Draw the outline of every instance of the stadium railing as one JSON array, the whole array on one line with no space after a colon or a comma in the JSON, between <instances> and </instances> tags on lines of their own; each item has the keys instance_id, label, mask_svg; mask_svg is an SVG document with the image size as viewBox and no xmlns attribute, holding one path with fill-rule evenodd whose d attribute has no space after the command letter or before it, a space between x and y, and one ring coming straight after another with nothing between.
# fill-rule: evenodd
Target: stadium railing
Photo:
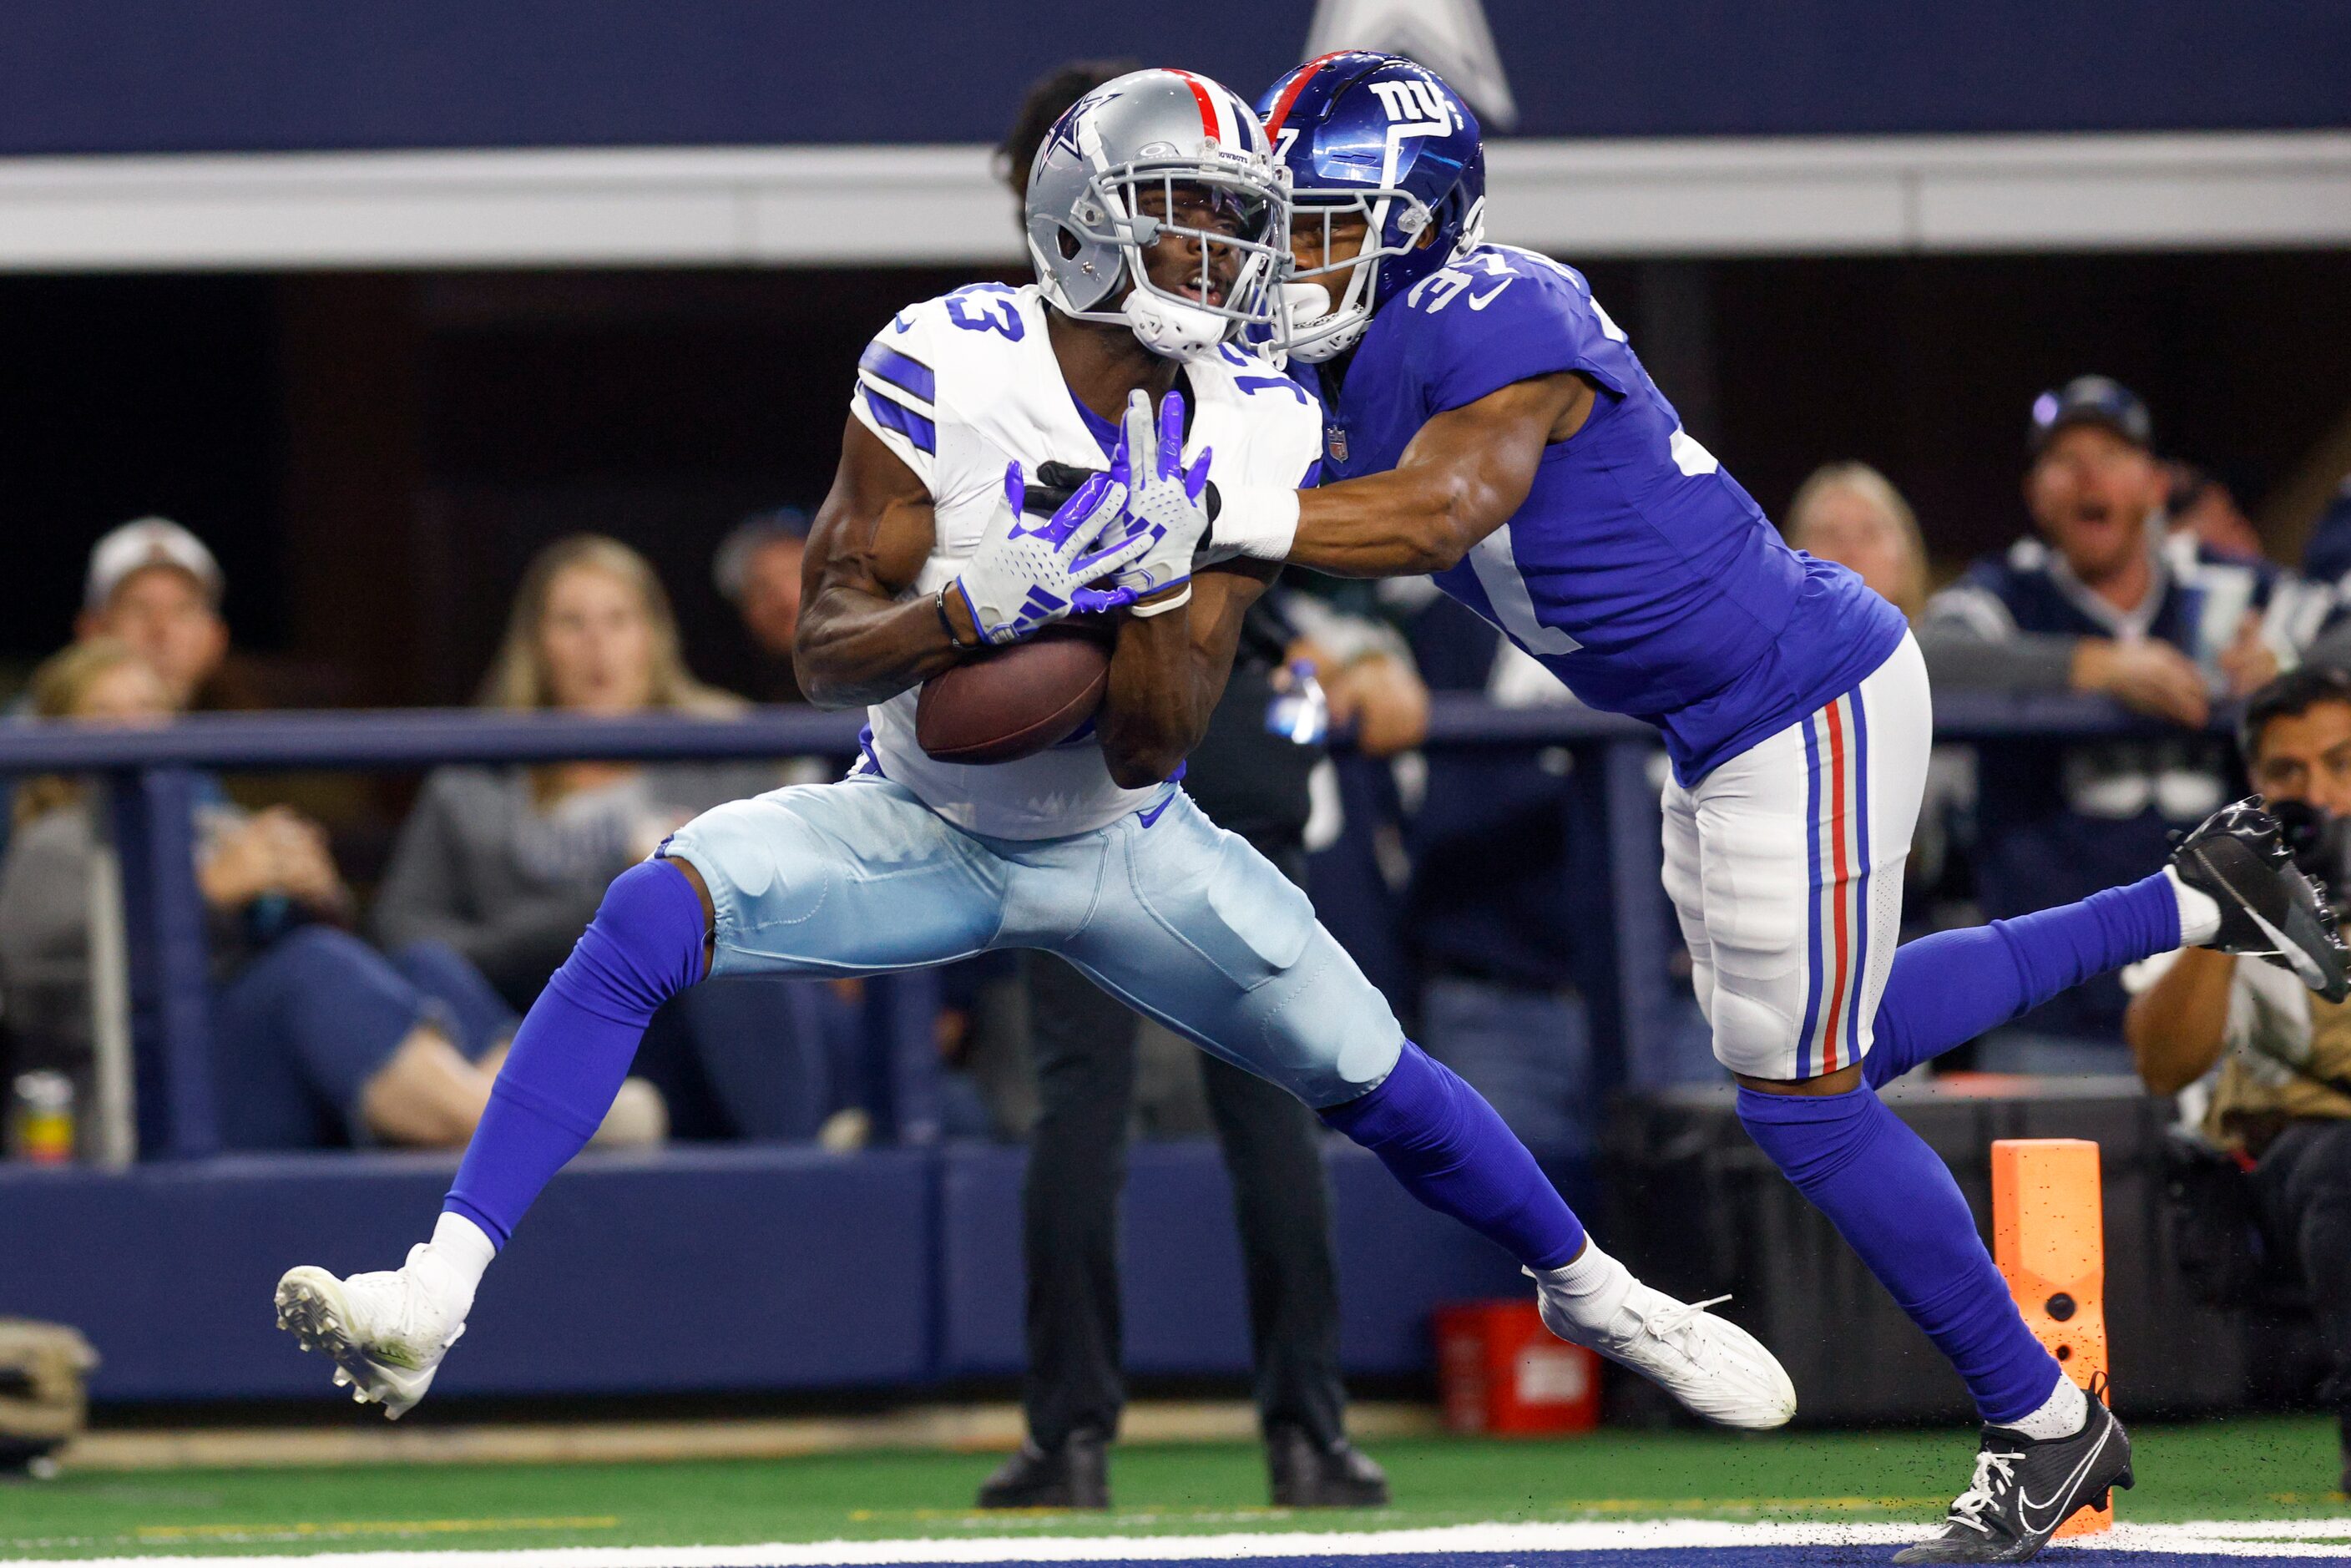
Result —
<instances>
[{"instance_id":1,"label":"stadium railing","mask_svg":"<svg viewBox=\"0 0 2351 1568\"><path fill-rule=\"evenodd\" d=\"M47 773L95 774L107 782L107 821L120 869L133 1048L138 1150L142 1158L196 1158L219 1148L210 1061L205 931L193 869L193 808L201 772L294 769L414 769L452 763L518 765L572 759L655 761L854 754L862 715L768 707L735 721L491 715L469 710L408 710L190 716L165 727L113 729L28 721L0 723L0 776ZM1504 708L1471 695L1440 695L1433 702L1426 748L1568 748L1602 779L1613 929L1593 935L1608 944L1624 1083L1665 1082L1673 994L1662 937L1653 943L1626 934L1666 931L1668 914L1661 884L1656 732L1639 722L1569 705ZM1970 692L1938 697L1937 737L1943 740L2090 739L2164 733L2103 699Z\"/></svg>"}]
</instances>

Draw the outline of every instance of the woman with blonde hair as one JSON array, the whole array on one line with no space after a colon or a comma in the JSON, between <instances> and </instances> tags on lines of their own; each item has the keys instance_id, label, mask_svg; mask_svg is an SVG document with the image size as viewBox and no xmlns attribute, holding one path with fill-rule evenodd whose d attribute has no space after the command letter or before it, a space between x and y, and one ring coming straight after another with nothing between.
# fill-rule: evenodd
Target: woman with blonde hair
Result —
<instances>
[{"instance_id":1,"label":"woman with blonde hair","mask_svg":"<svg viewBox=\"0 0 2351 1568\"><path fill-rule=\"evenodd\" d=\"M636 550L607 536L584 534L566 538L541 549L528 566L516 592L499 649L481 688L479 706L513 711L559 709L610 715L655 710L718 717L737 716L747 706L740 699L699 682L686 666L672 603L651 563Z\"/></svg>"},{"instance_id":2,"label":"woman with blonde hair","mask_svg":"<svg viewBox=\"0 0 2351 1568\"><path fill-rule=\"evenodd\" d=\"M612 877L651 854L670 831L709 808L779 786L776 764L574 762L528 768L446 767L434 771L400 835L375 907L377 928L388 942L434 936L472 958L516 1008L527 1008L593 916ZM555 711L609 717L663 712L723 718L742 713L747 705L698 681L685 665L669 599L646 559L609 537L579 534L547 546L532 559L518 586L502 643L480 689L479 706L513 712ZM833 1095L831 1061L855 1030L849 999L811 982L764 979L703 986L654 1022L637 1065L665 1096L680 1136L813 1136Z\"/></svg>"},{"instance_id":3,"label":"woman with blonde hair","mask_svg":"<svg viewBox=\"0 0 2351 1568\"><path fill-rule=\"evenodd\" d=\"M375 908L376 929L390 943L434 936L470 957L515 1007L527 1007L593 915L611 877L650 854L668 832L707 808L775 786L774 768L750 764L580 762L530 768L447 767L434 770L399 836ZM664 712L729 717L745 710L742 701L698 682L684 664L674 613L653 568L639 552L607 536L575 535L541 549L521 577L501 644L480 689L479 706L515 712L555 711L609 717Z\"/></svg>"},{"instance_id":4,"label":"woman with blonde hair","mask_svg":"<svg viewBox=\"0 0 2351 1568\"><path fill-rule=\"evenodd\" d=\"M1919 526L1909 504L1882 473L1864 462L1830 463L1816 469L1798 488L1787 509L1784 532L1790 547L1852 569L1869 586L1916 623L1925 607L1928 585L1928 562Z\"/></svg>"}]
</instances>

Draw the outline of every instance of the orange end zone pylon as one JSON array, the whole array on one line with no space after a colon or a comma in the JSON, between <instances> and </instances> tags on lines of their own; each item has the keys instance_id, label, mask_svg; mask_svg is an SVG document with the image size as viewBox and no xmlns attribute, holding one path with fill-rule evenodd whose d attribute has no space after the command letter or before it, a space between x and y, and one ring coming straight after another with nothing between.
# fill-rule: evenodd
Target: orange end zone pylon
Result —
<instances>
[{"instance_id":1,"label":"orange end zone pylon","mask_svg":"<svg viewBox=\"0 0 2351 1568\"><path fill-rule=\"evenodd\" d=\"M1999 1139L1991 1145L1994 1256L2027 1324L2077 1384L2088 1389L2094 1375L2107 1372L2107 1348L2103 1310L2103 1209L2098 1145L2077 1139ZM2078 1511L2055 1532L2060 1538L2109 1531L2114 1520L2110 1508Z\"/></svg>"}]
</instances>

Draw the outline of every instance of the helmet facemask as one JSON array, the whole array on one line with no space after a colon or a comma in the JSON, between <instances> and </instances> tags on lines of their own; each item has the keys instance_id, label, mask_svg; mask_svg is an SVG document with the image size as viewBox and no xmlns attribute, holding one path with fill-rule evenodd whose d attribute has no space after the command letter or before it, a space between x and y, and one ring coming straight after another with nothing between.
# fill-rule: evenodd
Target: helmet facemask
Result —
<instances>
[{"instance_id":1,"label":"helmet facemask","mask_svg":"<svg viewBox=\"0 0 2351 1568\"><path fill-rule=\"evenodd\" d=\"M1288 208L1281 172L1261 159L1253 164L1236 160L1158 160L1113 165L1092 174L1065 224L1031 222L1031 248L1058 244L1066 256L1084 245L1114 246L1124 266L1092 308L1068 310L1076 319L1127 325L1152 352L1180 358L1204 353L1254 329L1272 329L1278 314L1277 278L1288 257ZM1187 242L1196 259L1180 279L1154 280L1147 251L1169 239Z\"/></svg>"},{"instance_id":2,"label":"helmet facemask","mask_svg":"<svg viewBox=\"0 0 2351 1568\"><path fill-rule=\"evenodd\" d=\"M1416 250L1436 217L1425 202L1398 188L1333 187L1294 192L1290 222L1293 235L1321 237L1322 264L1306 268L1292 263L1284 268L1280 316L1270 347L1307 363L1322 363L1350 349L1362 336L1376 307L1381 260ZM1362 247L1344 260L1332 260L1333 241L1343 219L1353 214L1364 219Z\"/></svg>"}]
</instances>

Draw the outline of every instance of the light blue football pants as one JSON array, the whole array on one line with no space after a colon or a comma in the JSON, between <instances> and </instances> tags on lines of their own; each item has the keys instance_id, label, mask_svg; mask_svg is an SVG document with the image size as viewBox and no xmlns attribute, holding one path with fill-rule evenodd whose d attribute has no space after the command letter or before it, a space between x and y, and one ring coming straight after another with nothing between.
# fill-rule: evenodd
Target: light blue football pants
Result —
<instances>
[{"instance_id":1,"label":"light blue football pants","mask_svg":"<svg viewBox=\"0 0 2351 1568\"><path fill-rule=\"evenodd\" d=\"M980 837L950 825L902 785L868 774L832 783L789 788L713 809L677 831L664 852L693 864L707 883L716 913L714 975L842 976L920 967L1006 947L1054 951L1119 998L1233 1064L1280 1085L1317 1110L1347 1102L1378 1086L1397 1062L1404 1035L1385 999L1315 918L1309 898L1242 839L1213 825L1180 789L1172 788L1151 806L1094 831L1038 841Z\"/></svg>"}]
</instances>

